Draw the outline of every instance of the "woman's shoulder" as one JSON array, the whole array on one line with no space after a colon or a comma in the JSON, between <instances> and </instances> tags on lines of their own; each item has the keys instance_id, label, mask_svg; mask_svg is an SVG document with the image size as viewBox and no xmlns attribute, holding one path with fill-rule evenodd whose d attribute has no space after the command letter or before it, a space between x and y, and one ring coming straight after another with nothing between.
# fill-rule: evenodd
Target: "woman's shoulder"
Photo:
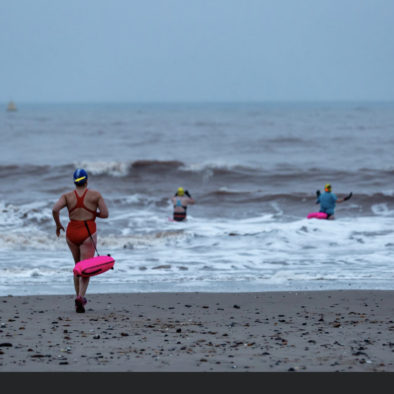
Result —
<instances>
[{"instance_id":1,"label":"woman's shoulder","mask_svg":"<svg viewBox=\"0 0 394 394\"><path fill-rule=\"evenodd\" d=\"M71 197L75 195L75 190L72 190L68 192L65 192L63 195L66 199Z\"/></svg>"},{"instance_id":2,"label":"woman's shoulder","mask_svg":"<svg viewBox=\"0 0 394 394\"><path fill-rule=\"evenodd\" d=\"M93 189L88 189L87 194L89 194L89 197L100 197L101 195L102 194L98 191Z\"/></svg>"}]
</instances>

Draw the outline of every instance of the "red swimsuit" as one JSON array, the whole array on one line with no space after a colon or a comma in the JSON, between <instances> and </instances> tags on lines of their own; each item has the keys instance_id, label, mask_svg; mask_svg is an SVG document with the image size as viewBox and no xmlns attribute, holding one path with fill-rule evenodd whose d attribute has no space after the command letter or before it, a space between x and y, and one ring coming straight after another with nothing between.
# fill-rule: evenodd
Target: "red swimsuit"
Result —
<instances>
[{"instance_id":1,"label":"red swimsuit","mask_svg":"<svg viewBox=\"0 0 394 394\"><path fill-rule=\"evenodd\" d=\"M75 220L70 220L67 227L66 233L66 237L73 243L79 246L90 236L87 230L84 222L86 222L88 226L89 230L92 235L96 232L96 225L95 221L96 215L96 211L91 210L85 206L84 201L85 196L88 190L87 188L81 197L79 197L75 189L74 193L77 199L77 203L73 208L69 210L69 214L77 208L82 208L90 212L94 215L93 219L87 221Z\"/></svg>"}]
</instances>

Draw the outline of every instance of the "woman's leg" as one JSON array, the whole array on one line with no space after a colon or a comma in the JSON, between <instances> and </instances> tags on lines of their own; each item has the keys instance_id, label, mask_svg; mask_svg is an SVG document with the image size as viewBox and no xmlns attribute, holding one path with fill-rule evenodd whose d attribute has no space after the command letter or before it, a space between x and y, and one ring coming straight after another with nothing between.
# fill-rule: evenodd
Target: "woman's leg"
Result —
<instances>
[{"instance_id":1,"label":"woman's leg","mask_svg":"<svg viewBox=\"0 0 394 394\"><path fill-rule=\"evenodd\" d=\"M93 257L95 253L95 246L93 246L97 244L97 233L93 233L92 237L94 241L94 245L93 243L90 237L89 237L81 244L80 249L80 254L81 260L83 260L88 259ZM79 280L79 292L78 296L84 297L86 293L90 278L88 277L80 277Z\"/></svg>"},{"instance_id":2,"label":"woman's leg","mask_svg":"<svg viewBox=\"0 0 394 394\"><path fill-rule=\"evenodd\" d=\"M73 243L67 238L66 239L67 243L73 256L75 264L81 260L81 258L80 249L78 245L76 245ZM74 275L73 280L74 278L74 287L76 292L76 296L80 295L79 294L79 285L80 281L78 277Z\"/></svg>"}]
</instances>

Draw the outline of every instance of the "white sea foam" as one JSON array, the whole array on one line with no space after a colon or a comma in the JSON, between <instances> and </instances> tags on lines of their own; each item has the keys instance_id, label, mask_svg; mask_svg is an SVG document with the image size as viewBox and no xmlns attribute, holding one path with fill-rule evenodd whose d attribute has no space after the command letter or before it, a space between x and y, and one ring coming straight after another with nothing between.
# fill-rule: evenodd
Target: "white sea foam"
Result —
<instances>
[{"instance_id":1,"label":"white sea foam","mask_svg":"<svg viewBox=\"0 0 394 394\"><path fill-rule=\"evenodd\" d=\"M47 201L43 202L35 202L19 205L9 204L5 204L2 202L0 202L0 228L3 232L6 229L23 227L26 223L33 222L38 224L46 222L52 219L52 214Z\"/></svg>"},{"instance_id":2,"label":"white sea foam","mask_svg":"<svg viewBox=\"0 0 394 394\"><path fill-rule=\"evenodd\" d=\"M237 161L232 161L227 159L225 160L214 160L206 161L195 163L190 163L182 165L180 168L181 171L200 172L208 171L213 170L224 170L231 171L238 168L238 169L242 168L245 169L254 170L258 168L258 167L247 166Z\"/></svg>"},{"instance_id":3,"label":"white sea foam","mask_svg":"<svg viewBox=\"0 0 394 394\"><path fill-rule=\"evenodd\" d=\"M119 177L125 176L128 174L130 163L126 162L107 161L82 161L74 163L75 167L82 168L86 169L87 172L95 175L109 175Z\"/></svg>"},{"instance_id":4,"label":"white sea foam","mask_svg":"<svg viewBox=\"0 0 394 394\"><path fill-rule=\"evenodd\" d=\"M386 203L379 203L381 204L376 204L372 205L371 209L372 211L375 215L384 216L390 216L394 214L394 210L389 210Z\"/></svg>"}]
</instances>

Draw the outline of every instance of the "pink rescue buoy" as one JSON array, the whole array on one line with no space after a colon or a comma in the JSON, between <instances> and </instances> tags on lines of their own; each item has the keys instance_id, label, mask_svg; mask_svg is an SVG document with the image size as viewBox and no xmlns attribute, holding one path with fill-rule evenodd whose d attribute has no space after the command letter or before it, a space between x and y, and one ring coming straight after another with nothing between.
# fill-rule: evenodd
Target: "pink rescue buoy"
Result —
<instances>
[{"instance_id":1,"label":"pink rescue buoy","mask_svg":"<svg viewBox=\"0 0 394 394\"><path fill-rule=\"evenodd\" d=\"M327 219L327 214L323 212L311 212L313 213L309 213L307 216L308 219L314 218L319 219Z\"/></svg>"},{"instance_id":2,"label":"pink rescue buoy","mask_svg":"<svg viewBox=\"0 0 394 394\"><path fill-rule=\"evenodd\" d=\"M111 256L97 256L92 258L83 260L77 263L73 269L74 275L78 276L87 277L94 276L105 272L113 268L115 261Z\"/></svg>"}]
</instances>

